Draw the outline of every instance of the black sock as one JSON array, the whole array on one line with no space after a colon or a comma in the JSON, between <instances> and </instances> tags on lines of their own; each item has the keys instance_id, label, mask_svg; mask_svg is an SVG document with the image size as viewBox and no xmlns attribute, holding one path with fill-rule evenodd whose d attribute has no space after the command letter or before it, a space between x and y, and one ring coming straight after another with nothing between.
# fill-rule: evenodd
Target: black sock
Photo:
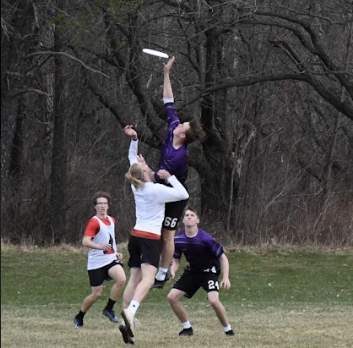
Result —
<instances>
[{"instance_id":1,"label":"black sock","mask_svg":"<svg viewBox=\"0 0 353 348\"><path fill-rule=\"evenodd\" d=\"M80 311L76 316L77 319L81 321L83 321L83 319L86 313L81 311L80 309Z\"/></svg>"},{"instance_id":2,"label":"black sock","mask_svg":"<svg viewBox=\"0 0 353 348\"><path fill-rule=\"evenodd\" d=\"M105 309L112 310L114 305L116 302L117 301L114 301L109 298L108 302L105 308Z\"/></svg>"}]
</instances>

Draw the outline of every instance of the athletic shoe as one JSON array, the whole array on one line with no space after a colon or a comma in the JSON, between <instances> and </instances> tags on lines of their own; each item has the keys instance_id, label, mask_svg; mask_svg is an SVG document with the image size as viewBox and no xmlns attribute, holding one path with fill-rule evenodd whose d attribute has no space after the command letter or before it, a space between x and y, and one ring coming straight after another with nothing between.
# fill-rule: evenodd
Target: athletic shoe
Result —
<instances>
[{"instance_id":1,"label":"athletic shoe","mask_svg":"<svg viewBox=\"0 0 353 348\"><path fill-rule=\"evenodd\" d=\"M169 269L166 274L166 275L165 279L161 281L156 279L155 280L155 281L152 287L150 288L153 289L162 289L167 281L171 278L171 275Z\"/></svg>"},{"instance_id":2,"label":"athletic shoe","mask_svg":"<svg viewBox=\"0 0 353 348\"><path fill-rule=\"evenodd\" d=\"M184 329L180 332L179 331L179 336L193 336L193 329L191 326L190 328Z\"/></svg>"},{"instance_id":3,"label":"athletic shoe","mask_svg":"<svg viewBox=\"0 0 353 348\"><path fill-rule=\"evenodd\" d=\"M122 309L121 315L125 323L125 326L128 333L130 337L134 337L134 320L131 314L128 309L124 309L123 311Z\"/></svg>"},{"instance_id":4,"label":"athletic shoe","mask_svg":"<svg viewBox=\"0 0 353 348\"><path fill-rule=\"evenodd\" d=\"M111 322L118 323L118 319L115 315L115 314L113 310L110 310L106 308L102 311L102 314L109 318Z\"/></svg>"},{"instance_id":5,"label":"athletic shoe","mask_svg":"<svg viewBox=\"0 0 353 348\"><path fill-rule=\"evenodd\" d=\"M161 281L156 279L155 280L155 281L152 287L150 288L153 289L163 289L164 286L166 282L166 280Z\"/></svg>"},{"instance_id":6,"label":"athletic shoe","mask_svg":"<svg viewBox=\"0 0 353 348\"><path fill-rule=\"evenodd\" d=\"M127 329L124 325L120 325L119 328L120 332L121 332L124 343L129 344L135 345L134 344L134 342L130 336Z\"/></svg>"},{"instance_id":7,"label":"athletic shoe","mask_svg":"<svg viewBox=\"0 0 353 348\"><path fill-rule=\"evenodd\" d=\"M82 320L77 319L77 317L75 316L73 321L75 326L75 328L82 328L84 324Z\"/></svg>"},{"instance_id":8,"label":"athletic shoe","mask_svg":"<svg viewBox=\"0 0 353 348\"><path fill-rule=\"evenodd\" d=\"M224 333L227 335L230 336L234 336L235 334L232 329Z\"/></svg>"}]
</instances>

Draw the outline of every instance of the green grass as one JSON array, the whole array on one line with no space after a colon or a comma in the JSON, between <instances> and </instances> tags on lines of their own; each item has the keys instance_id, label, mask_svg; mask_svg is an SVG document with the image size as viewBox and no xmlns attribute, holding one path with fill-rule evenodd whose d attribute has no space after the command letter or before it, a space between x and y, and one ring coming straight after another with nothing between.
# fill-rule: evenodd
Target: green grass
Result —
<instances>
[{"instance_id":1,"label":"green grass","mask_svg":"<svg viewBox=\"0 0 353 348\"><path fill-rule=\"evenodd\" d=\"M167 304L166 296L173 283L169 281L164 289L151 291L137 313L143 326L136 336L136 345L146 348L159 347L229 347L318 347L322 348L343 347L353 347L353 256L352 249L342 251L308 250L282 247L277 249L236 249L226 252L230 262L232 290L221 292L220 298L227 310L233 328L238 334L233 338L225 337L214 313L206 301L206 295L201 289L192 300L183 300L195 331L195 336L190 339L179 338L180 324ZM96 347L106 345L124 346L116 325L110 323L100 314L107 299L110 284L106 283L105 295L91 309L85 317L85 326L81 331L73 328L72 319L78 310L84 297L90 292L86 270L86 249L76 249L67 246L43 249L39 248L25 248L2 245L1 261L2 333L2 347L20 347L24 345L28 348L55 347ZM121 303L116 303L116 312L120 311ZM125 250L125 261L129 258Z\"/></svg>"}]
</instances>

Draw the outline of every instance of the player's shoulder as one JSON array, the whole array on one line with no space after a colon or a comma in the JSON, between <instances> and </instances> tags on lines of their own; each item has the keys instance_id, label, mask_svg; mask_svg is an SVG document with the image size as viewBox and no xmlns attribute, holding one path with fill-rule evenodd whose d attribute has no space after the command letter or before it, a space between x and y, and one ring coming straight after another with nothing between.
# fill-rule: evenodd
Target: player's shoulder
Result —
<instances>
[{"instance_id":1,"label":"player's shoulder","mask_svg":"<svg viewBox=\"0 0 353 348\"><path fill-rule=\"evenodd\" d=\"M94 216L89 219L87 224L93 225L96 224L100 225L99 224L99 218L95 216Z\"/></svg>"},{"instance_id":2,"label":"player's shoulder","mask_svg":"<svg viewBox=\"0 0 353 348\"><path fill-rule=\"evenodd\" d=\"M113 221L114 225L116 223L116 219L113 217L109 215L107 216L108 220L109 218Z\"/></svg>"},{"instance_id":3,"label":"player's shoulder","mask_svg":"<svg viewBox=\"0 0 353 348\"><path fill-rule=\"evenodd\" d=\"M214 239L212 235L208 232L202 229L199 229L198 236L204 239Z\"/></svg>"},{"instance_id":4,"label":"player's shoulder","mask_svg":"<svg viewBox=\"0 0 353 348\"><path fill-rule=\"evenodd\" d=\"M163 191L166 186L160 183L156 182L157 183L149 182L144 183L144 184L142 189L145 194L152 195L157 195L157 197L159 193L157 192L162 191Z\"/></svg>"},{"instance_id":5,"label":"player's shoulder","mask_svg":"<svg viewBox=\"0 0 353 348\"><path fill-rule=\"evenodd\" d=\"M205 230L200 228L199 227L199 232L198 230L199 234L205 235L207 235L211 236L211 234Z\"/></svg>"},{"instance_id":6,"label":"player's shoulder","mask_svg":"<svg viewBox=\"0 0 353 348\"><path fill-rule=\"evenodd\" d=\"M180 230L180 231L176 233L175 238L179 239L185 236L185 230Z\"/></svg>"}]
</instances>

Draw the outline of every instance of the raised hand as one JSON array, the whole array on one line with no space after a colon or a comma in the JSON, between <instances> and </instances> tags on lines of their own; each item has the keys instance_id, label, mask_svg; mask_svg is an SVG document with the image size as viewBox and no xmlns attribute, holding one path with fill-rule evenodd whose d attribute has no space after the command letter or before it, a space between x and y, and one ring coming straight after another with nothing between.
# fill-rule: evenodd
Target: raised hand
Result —
<instances>
[{"instance_id":1,"label":"raised hand","mask_svg":"<svg viewBox=\"0 0 353 348\"><path fill-rule=\"evenodd\" d=\"M175 59L174 55L172 58L170 58L167 64L164 64L164 71L165 73L169 73L170 69L171 69L173 64L175 60Z\"/></svg>"},{"instance_id":2,"label":"raised hand","mask_svg":"<svg viewBox=\"0 0 353 348\"><path fill-rule=\"evenodd\" d=\"M124 130L125 134L134 139L137 139L138 138L137 133L132 127L133 127L132 125L128 125L124 127Z\"/></svg>"}]
</instances>

